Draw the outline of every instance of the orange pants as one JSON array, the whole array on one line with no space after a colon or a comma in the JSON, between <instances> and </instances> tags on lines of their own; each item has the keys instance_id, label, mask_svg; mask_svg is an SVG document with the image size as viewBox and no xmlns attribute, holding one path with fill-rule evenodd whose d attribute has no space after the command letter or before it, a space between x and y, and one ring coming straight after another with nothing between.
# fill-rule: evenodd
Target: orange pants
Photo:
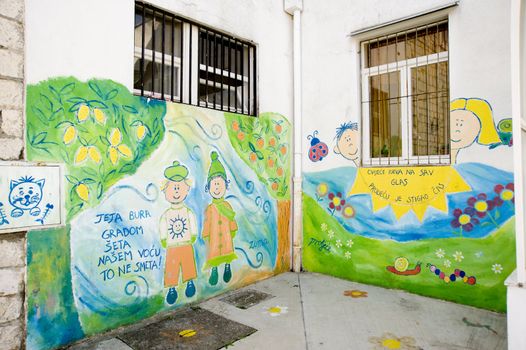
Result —
<instances>
[{"instance_id":1,"label":"orange pants","mask_svg":"<svg viewBox=\"0 0 526 350\"><path fill-rule=\"evenodd\" d=\"M174 287L178 285L180 272L182 269L182 281L183 283L196 278L197 276L196 266L193 247L192 245L184 245L186 246L172 247L168 247L166 251L166 259L164 279L164 287Z\"/></svg>"}]
</instances>

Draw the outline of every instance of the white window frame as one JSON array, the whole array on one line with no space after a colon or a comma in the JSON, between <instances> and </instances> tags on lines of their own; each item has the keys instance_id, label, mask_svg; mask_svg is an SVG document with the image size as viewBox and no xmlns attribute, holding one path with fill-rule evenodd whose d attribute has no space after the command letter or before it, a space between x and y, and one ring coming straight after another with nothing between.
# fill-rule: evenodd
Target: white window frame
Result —
<instances>
[{"instance_id":1,"label":"white window frame","mask_svg":"<svg viewBox=\"0 0 526 350\"><path fill-rule=\"evenodd\" d=\"M426 65L431 64L449 61L449 51L444 51L432 54L367 68L363 68L366 57L366 46L370 41L364 40L360 43L361 51L360 57L361 71L361 82L362 96L367 96L367 101L370 101L369 88L369 78L378 75L386 73L399 72L400 76L400 119L401 127L400 131L402 143L402 155L399 157L386 157L372 158L370 150L371 146L370 131L370 103L364 103L363 97L361 102L362 108L362 166L387 166L410 165L447 165L451 164L450 154L444 155L429 155L413 156L412 105L409 94L412 90L410 70L416 67L422 67ZM378 38L379 41L393 38L396 35L390 34ZM448 78L448 92L450 90ZM416 30L422 29L420 25Z\"/></svg>"}]
</instances>

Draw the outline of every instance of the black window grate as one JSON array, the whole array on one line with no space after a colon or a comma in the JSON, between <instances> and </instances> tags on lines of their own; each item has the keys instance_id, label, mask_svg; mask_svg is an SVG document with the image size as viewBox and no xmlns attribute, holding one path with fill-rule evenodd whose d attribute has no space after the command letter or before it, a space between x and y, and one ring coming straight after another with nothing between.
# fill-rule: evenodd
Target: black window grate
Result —
<instances>
[{"instance_id":1,"label":"black window grate","mask_svg":"<svg viewBox=\"0 0 526 350\"><path fill-rule=\"evenodd\" d=\"M134 90L135 94L152 98L166 100L229 112L255 116L257 112L257 52L256 45L173 14L140 1L135 1L135 21Z\"/></svg>"}]
</instances>

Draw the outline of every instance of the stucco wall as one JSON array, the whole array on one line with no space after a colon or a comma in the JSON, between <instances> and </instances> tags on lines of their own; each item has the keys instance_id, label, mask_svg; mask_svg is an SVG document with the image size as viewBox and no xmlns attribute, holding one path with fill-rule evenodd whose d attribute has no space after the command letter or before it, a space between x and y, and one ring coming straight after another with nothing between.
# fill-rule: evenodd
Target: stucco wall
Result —
<instances>
[{"instance_id":1,"label":"stucco wall","mask_svg":"<svg viewBox=\"0 0 526 350\"><path fill-rule=\"evenodd\" d=\"M497 134L498 122L511 117L509 49L509 2L464 0L440 13L429 13L411 21L411 25L404 23L352 36L352 32L430 11L452 1L361 1L332 1L330 7L318 2L306 2L302 20L303 92L303 155L305 199L304 208L304 262L307 269L325 272L363 282L405 289L418 293L500 310L505 310L504 277L514 269L514 251L513 165L510 132ZM441 167L407 167L362 168L334 151L338 126L346 122L358 123L358 136L363 122L360 62L360 41L395 32L405 25L404 29L448 18L449 28L449 70L450 102L460 98L471 99L484 106L486 113L475 122L491 134L493 144L478 138L459 151L456 163ZM315 130L321 142L326 143L329 153L321 160L309 160L310 138ZM465 285L469 281L458 277L461 270L478 280L471 289ZM468 214L461 221L473 219L467 228L457 221L461 214ZM451 118L456 115L461 99L451 105ZM481 212L472 212L479 201L488 207ZM503 207L501 203L504 188L510 191ZM395 261L409 261L409 265L395 268ZM358 148L369 147L357 139ZM443 287L453 281L453 286ZM328 265L338 268L326 269Z\"/></svg>"}]
</instances>

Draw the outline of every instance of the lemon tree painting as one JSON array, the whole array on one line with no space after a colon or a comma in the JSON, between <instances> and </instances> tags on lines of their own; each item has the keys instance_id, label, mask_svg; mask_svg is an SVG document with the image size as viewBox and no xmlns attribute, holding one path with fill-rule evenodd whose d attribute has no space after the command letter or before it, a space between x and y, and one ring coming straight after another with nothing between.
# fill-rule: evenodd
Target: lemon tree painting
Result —
<instances>
[{"instance_id":1,"label":"lemon tree painting","mask_svg":"<svg viewBox=\"0 0 526 350\"><path fill-rule=\"evenodd\" d=\"M106 80L91 80L84 84L73 78L61 78L49 80L27 88L27 98L30 103L27 110L27 128L28 156L29 160L47 161L61 161L67 165L68 174L67 178L69 195L67 206L69 219L85 206L91 206L100 201L103 194L111 185L126 174L132 173L160 142L164 133L162 118L165 113L165 104L159 101L135 98L125 87Z\"/></svg>"}]
</instances>

